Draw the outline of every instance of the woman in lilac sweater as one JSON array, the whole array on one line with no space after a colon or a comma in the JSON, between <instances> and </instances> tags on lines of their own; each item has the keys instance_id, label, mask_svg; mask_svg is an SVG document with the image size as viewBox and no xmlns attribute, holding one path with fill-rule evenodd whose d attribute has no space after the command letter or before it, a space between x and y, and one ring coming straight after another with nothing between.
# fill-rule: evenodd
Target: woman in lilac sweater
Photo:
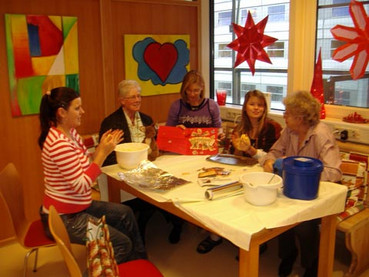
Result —
<instances>
[{"instance_id":1,"label":"woman in lilac sweater","mask_svg":"<svg viewBox=\"0 0 369 277\"><path fill-rule=\"evenodd\" d=\"M212 127L221 128L220 110L217 104L213 99L205 98L205 85L204 80L200 73L194 70L190 70L185 76L183 80L180 92L181 98L172 103L169 112L166 124L168 126L179 126L189 128L201 128Z\"/></svg>"}]
</instances>

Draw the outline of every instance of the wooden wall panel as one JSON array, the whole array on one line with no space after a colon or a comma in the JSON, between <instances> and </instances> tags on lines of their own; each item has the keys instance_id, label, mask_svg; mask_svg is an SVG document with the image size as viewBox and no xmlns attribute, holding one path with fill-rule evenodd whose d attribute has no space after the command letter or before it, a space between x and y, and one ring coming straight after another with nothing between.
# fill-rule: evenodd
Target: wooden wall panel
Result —
<instances>
[{"instance_id":1,"label":"wooden wall panel","mask_svg":"<svg viewBox=\"0 0 369 277\"><path fill-rule=\"evenodd\" d=\"M116 62L114 64L114 75L116 85L125 78L124 55L124 34L190 34L190 61L191 69L198 69L198 23L199 5L194 5L184 6L179 3L175 4L161 3L157 1L153 3L125 1L113 1L111 11L112 15L113 33L113 51ZM145 97L142 100L142 111L152 116L155 122L165 122L170 105L174 100L179 98L178 91L173 91L173 94L160 95ZM110 113L120 105L115 100L115 106L107 109ZM116 90L111 96L116 99Z\"/></svg>"},{"instance_id":2,"label":"wooden wall panel","mask_svg":"<svg viewBox=\"0 0 369 277\"><path fill-rule=\"evenodd\" d=\"M190 34L190 61L192 69L197 69L199 65L199 54L198 50L199 40L199 2L193 2L174 0L155 0L151 1L141 0L134 1L104 0L15 0L11 1L0 1L0 128L2 132L0 139L2 150L0 157L0 170L9 162L13 162L20 172L26 196L26 211L29 218L38 218L38 209L42 201L43 189L43 180L40 155L40 150L37 144L39 132L39 124L38 115L23 116L15 118L11 117L5 37L4 14L9 13L24 14L78 16L80 85L83 107L86 112L82 120L82 126L78 129L81 134L93 133L98 131L103 118L117 108L116 93L117 84L125 77L124 67L123 34ZM143 101L142 110L151 115L156 122L165 122L170 104L179 97L177 91L172 94L144 97ZM8 238L13 235L10 228L1 228L0 233L0 241ZM3 210L0 208L0 218L6 218Z\"/></svg>"}]
</instances>

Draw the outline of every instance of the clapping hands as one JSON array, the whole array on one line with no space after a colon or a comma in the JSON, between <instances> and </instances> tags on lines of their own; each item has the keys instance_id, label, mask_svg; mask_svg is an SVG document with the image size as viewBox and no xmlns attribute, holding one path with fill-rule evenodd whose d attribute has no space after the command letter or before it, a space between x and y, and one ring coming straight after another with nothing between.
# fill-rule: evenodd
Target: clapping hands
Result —
<instances>
[{"instance_id":1,"label":"clapping hands","mask_svg":"<svg viewBox=\"0 0 369 277\"><path fill-rule=\"evenodd\" d=\"M113 130L113 131L110 129L101 136L99 145L97 147L95 151L94 156L93 163L94 161L97 165L101 166L104 161L109 154L113 151L114 151L116 145L123 141L123 134L124 134L122 130Z\"/></svg>"},{"instance_id":2,"label":"clapping hands","mask_svg":"<svg viewBox=\"0 0 369 277\"><path fill-rule=\"evenodd\" d=\"M101 137L99 146L103 147L109 155L113 150L114 150L116 145L123 141L123 134L124 134L122 130L114 130L112 131L111 129L109 130L102 135L104 136Z\"/></svg>"}]
</instances>

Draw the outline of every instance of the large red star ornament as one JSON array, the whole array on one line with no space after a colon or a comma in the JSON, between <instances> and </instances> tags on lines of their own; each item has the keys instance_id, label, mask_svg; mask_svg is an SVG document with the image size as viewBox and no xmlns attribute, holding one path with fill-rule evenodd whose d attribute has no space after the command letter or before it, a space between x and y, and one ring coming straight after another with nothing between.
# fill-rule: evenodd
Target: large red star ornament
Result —
<instances>
[{"instance_id":1,"label":"large red star ornament","mask_svg":"<svg viewBox=\"0 0 369 277\"><path fill-rule=\"evenodd\" d=\"M369 59L369 19L362 3L352 0L349 6L349 11L355 27L352 27L337 25L330 30L334 38L347 43L337 48L334 52L332 58L337 61L341 62L354 56L354 59L350 69L350 73L353 79L359 79L364 75Z\"/></svg>"},{"instance_id":2,"label":"large red star ornament","mask_svg":"<svg viewBox=\"0 0 369 277\"><path fill-rule=\"evenodd\" d=\"M230 48L238 52L237 55L234 68L246 60L252 73L253 76L255 72L255 61L258 60L272 64L268 55L263 48L275 42L277 39L263 34L266 24L268 20L268 16L266 17L256 25L255 24L249 10L245 26L245 27L232 23L234 31L238 38L227 45Z\"/></svg>"}]
</instances>

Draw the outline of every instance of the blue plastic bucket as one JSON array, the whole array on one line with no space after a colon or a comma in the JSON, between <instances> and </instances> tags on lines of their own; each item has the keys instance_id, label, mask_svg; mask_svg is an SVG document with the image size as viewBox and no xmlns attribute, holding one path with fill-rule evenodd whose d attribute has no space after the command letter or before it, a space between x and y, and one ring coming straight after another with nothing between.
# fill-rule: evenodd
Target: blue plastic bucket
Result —
<instances>
[{"instance_id":1,"label":"blue plastic bucket","mask_svg":"<svg viewBox=\"0 0 369 277\"><path fill-rule=\"evenodd\" d=\"M283 192L287 197L297 199L307 200L311 200L316 198L318 194L321 173L323 170L323 163L319 160L314 158L302 156L292 156L284 159L283 162Z\"/></svg>"}]
</instances>

